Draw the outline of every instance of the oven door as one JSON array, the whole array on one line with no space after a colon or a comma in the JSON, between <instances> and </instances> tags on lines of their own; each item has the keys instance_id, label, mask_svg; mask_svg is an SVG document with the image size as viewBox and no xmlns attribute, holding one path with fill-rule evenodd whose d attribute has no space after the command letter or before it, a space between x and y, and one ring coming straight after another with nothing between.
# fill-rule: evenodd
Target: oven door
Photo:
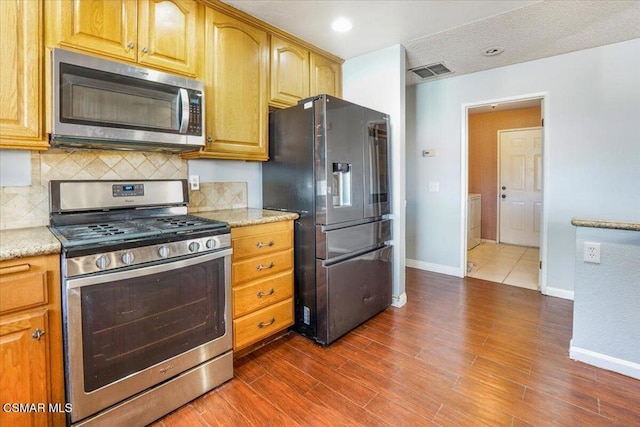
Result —
<instances>
[{"instance_id":1,"label":"oven door","mask_svg":"<svg viewBox=\"0 0 640 427\"><path fill-rule=\"evenodd\" d=\"M66 369L67 391L73 407L71 421L75 422L177 375L214 357L232 349L232 336L229 308L230 288L230 261L231 249L167 263L129 270L67 280L65 296Z\"/></svg>"}]
</instances>

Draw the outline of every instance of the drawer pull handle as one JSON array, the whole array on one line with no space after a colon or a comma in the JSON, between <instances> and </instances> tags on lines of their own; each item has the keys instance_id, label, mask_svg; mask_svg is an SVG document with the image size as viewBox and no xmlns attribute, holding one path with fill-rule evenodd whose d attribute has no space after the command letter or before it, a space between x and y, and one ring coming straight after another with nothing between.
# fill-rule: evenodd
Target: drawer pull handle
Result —
<instances>
[{"instance_id":1,"label":"drawer pull handle","mask_svg":"<svg viewBox=\"0 0 640 427\"><path fill-rule=\"evenodd\" d=\"M263 328L267 326L269 326L275 322L275 318L273 317L272 317L269 322L260 322L258 325L259 328Z\"/></svg>"},{"instance_id":2,"label":"drawer pull handle","mask_svg":"<svg viewBox=\"0 0 640 427\"><path fill-rule=\"evenodd\" d=\"M259 248L261 248L265 246L270 247L274 246L274 241L270 241L266 244L261 241L256 244L256 246Z\"/></svg>"},{"instance_id":3,"label":"drawer pull handle","mask_svg":"<svg viewBox=\"0 0 640 427\"><path fill-rule=\"evenodd\" d=\"M0 270L0 275L6 275L11 274L28 271L31 267L30 264L20 264L14 266L2 268Z\"/></svg>"},{"instance_id":4,"label":"drawer pull handle","mask_svg":"<svg viewBox=\"0 0 640 427\"><path fill-rule=\"evenodd\" d=\"M267 266L262 266L264 265L260 264L256 267L258 271L260 271L273 268L275 265L275 263L274 262L270 262Z\"/></svg>"},{"instance_id":5,"label":"drawer pull handle","mask_svg":"<svg viewBox=\"0 0 640 427\"><path fill-rule=\"evenodd\" d=\"M37 328L32 335L33 338L39 341L42 336L45 335L45 331L41 330L42 329Z\"/></svg>"},{"instance_id":6,"label":"drawer pull handle","mask_svg":"<svg viewBox=\"0 0 640 427\"><path fill-rule=\"evenodd\" d=\"M259 291L257 295L259 299L266 295L269 296L274 294L275 290L274 288L271 288L268 294L266 294L262 291Z\"/></svg>"}]
</instances>

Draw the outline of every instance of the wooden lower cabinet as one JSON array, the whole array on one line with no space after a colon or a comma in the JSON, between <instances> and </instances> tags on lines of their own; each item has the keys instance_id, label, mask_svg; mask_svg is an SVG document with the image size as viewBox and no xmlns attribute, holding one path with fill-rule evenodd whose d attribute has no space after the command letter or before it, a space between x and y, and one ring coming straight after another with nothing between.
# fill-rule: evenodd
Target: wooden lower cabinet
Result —
<instances>
[{"instance_id":1,"label":"wooden lower cabinet","mask_svg":"<svg viewBox=\"0 0 640 427\"><path fill-rule=\"evenodd\" d=\"M65 409L63 372L59 259L59 255L47 255L0 262L0 400L3 405L11 404L0 412L0 426L54 426L65 425Z\"/></svg>"},{"instance_id":2,"label":"wooden lower cabinet","mask_svg":"<svg viewBox=\"0 0 640 427\"><path fill-rule=\"evenodd\" d=\"M232 292L234 351L241 350L291 326L294 322L293 291L293 221L283 221L273 223L233 228L231 232L233 253L232 258Z\"/></svg>"}]
</instances>

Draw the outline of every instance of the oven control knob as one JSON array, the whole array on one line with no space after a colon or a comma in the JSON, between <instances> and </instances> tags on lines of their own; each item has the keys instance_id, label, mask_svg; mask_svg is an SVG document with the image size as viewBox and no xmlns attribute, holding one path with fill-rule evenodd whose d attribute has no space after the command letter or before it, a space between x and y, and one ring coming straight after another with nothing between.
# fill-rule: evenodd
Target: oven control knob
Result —
<instances>
[{"instance_id":1,"label":"oven control knob","mask_svg":"<svg viewBox=\"0 0 640 427\"><path fill-rule=\"evenodd\" d=\"M169 254L169 248L165 246L162 246L158 248L158 255L162 258L167 258Z\"/></svg>"},{"instance_id":2,"label":"oven control knob","mask_svg":"<svg viewBox=\"0 0 640 427\"><path fill-rule=\"evenodd\" d=\"M134 258L134 256L132 252L126 252L122 254L121 259L123 263L129 265L133 262Z\"/></svg>"},{"instance_id":3,"label":"oven control knob","mask_svg":"<svg viewBox=\"0 0 640 427\"><path fill-rule=\"evenodd\" d=\"M216 247L216 243L217 243L215 239L209 239L206 241L206 245L207 249L214 249Z\"/></svg>"},{"instance_id":4,"label":"oven control knob","mask_svg":"<svg viewBox=\"0 0 640 427\"><path fill-rule=\"evenodd\" d=\"M110 261L108 257L104 255L98 257L95 263L98 268L102 270L108 267L110 263Z\"/></svg>"},{"instance_id":5,"label":"oven control knob","mask_svg":"<svg viewBox=\"0 0 640 427\"><path fill-rule=\"evenodd\" d=\"M192 252L198 252L199 248L200 248L200 244L197 242L191 242L188 247L189 251Z\"/></svg>"}]
</instances>

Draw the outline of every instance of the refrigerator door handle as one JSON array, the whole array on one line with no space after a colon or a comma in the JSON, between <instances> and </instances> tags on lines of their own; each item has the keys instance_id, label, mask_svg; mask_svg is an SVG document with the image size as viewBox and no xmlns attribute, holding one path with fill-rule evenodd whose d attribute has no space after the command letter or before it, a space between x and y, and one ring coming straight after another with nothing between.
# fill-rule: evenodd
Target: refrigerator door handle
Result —
<instances>
[{"instance_id":1,"label":"refrigerator door handle","mask_svg":"<svg viewBox=\"0 0 640 427\"><path fill-rule=\"evenodd\" d=\"M365 255L372 253L388 248L392 248L392 245L386 245L386 244L372 249L368 248L360 251L356 251L340 256L325 260L322 260L322 267L328 267Z\"/></svg>"}]
</instances>

